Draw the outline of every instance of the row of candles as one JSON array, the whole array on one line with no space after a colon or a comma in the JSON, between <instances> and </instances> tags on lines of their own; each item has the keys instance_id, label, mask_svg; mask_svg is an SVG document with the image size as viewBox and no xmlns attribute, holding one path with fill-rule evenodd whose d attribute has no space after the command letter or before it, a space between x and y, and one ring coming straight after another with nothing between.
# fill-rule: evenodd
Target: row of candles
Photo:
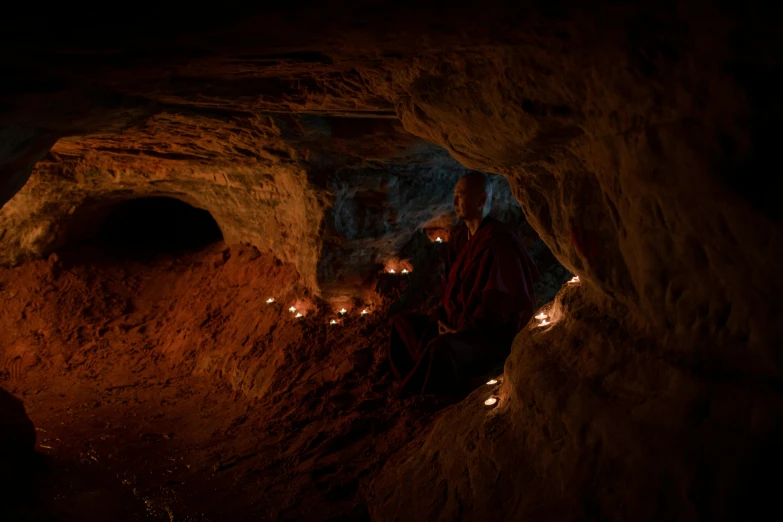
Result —
<instances>
[{"instance_id":1,"label":"row of candles","mask_svg":"<svg viewBox=\"0 0 783 522\"><path fill-rule=\"evenodd\" d=\"M548 320L548 315L543 312L541 312L534 317L541 321L538 326L546 326L550 324ZM295 318L300 318L304 315L297 310L295 306L291 306L288 311L295 314ZM569 280L568 283L573 284L579 282L579 276L575 276ZM275 302L275 299L270 297L266 301L267 304L271 304ZM340 315L345 315L348 311L343 307L339 312ZM369 314L368 309L363 309L360 315L365 315ZM337 324L337 320L333 319L329 323L333 325ZM403 269L401 273L404 274L410 273L407 269ZM388 273L394 274L396 270L392 269Z\"/></svg>"},{"instance_id":2,"label":"row of candles","mask_svg":"<svg viewBox=\"0 0 783 522\"><path fill-rule=\"evenodd\" d=\"M534 317L540 321L539 326L546 326L552 323L548 319L549 316L542 311ZM498 401L498 397L493 395L484 400L484 405L490 408L494 407ZM579 276L573 276L568 282L568 284L575 284L580 282ZM491 379L485 384L492 386L498 383L498 379Z\"/></svg>"},{"instance_id":3,"label":"row of candles","mask_svg":"<svg viewBox=\"0 0 783 522\"><path fill-rule=\"evenodd\" d=\"M541 322L537 325L540 327L548 325L552 323L548 320L548 315L542 311L534 317ZM578 276L573 276L568 282L568 284L576 284L580 281Z\"/></svg>"},{"instance_id":4,"label":"row of candles","mask_svg":"<svg viewBox=\"0 0 783 522\"><path fill-rule=\"evenodd\" d=\"M288 310L290 312L295 314L294 318L300 318L304 316L296 307L292 305ZM344 307L338 312L341 316L347 314L348 312ZM370 313L368 309L364 308L366 309L362 309L361 314L362 316L367 315ZM275 302L274 298L271 297L266 300L266 304L271 304ZM338 323L334 318L329 323L333 325Z\"/></svg>"}]
</instances>

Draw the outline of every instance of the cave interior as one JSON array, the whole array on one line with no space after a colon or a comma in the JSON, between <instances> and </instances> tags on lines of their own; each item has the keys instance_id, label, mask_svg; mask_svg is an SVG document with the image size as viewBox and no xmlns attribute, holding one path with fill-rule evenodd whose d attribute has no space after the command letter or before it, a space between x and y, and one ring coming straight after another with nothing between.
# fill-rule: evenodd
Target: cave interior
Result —
<instances>
[{"instance_id":1,"label":"cave interior","mask_svg":"<svg viewBox=\"0 0 783 522\"><path fill-rule=\"evenodd\" d=\"M61 8L3 18L0 33L0 394L0 519L19 521L80 520L471 521L736 520L775 519L783 455L783 280L778 273L783 252L783 177L770 172L781 120L782 7L760 3L679 2L456 2L448 8L376 1L359 8L323 2L271 8L228 3L219 7L132 9L119 16ZM396 312L431 310L442 292L444 249L456 222L450 194L462 175L488 173L495 193L491 214L515 229L542 275L535 288L539 314L518 333L506 363L464 397L397 396L388 361L389 320Z\"/></svg>"}]
</instances>

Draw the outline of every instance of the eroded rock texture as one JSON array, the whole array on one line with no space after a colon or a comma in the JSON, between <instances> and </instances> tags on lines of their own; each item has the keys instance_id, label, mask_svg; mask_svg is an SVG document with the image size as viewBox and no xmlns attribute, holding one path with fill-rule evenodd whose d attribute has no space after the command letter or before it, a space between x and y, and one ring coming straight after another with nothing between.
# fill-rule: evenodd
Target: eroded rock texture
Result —
<instances>
[{"instance_id":1,"label":"eroded rock texture","mask_svg":"<svg viewBox=\"0 0 783 522\"><path fill-rule=\"evenodd\" d=\"M122 132L61 139L41 162L23 191L5 206L0 216L4 227L2 261L9 265L42 256L93 236L103 219L118 203L136 197L172 197L211 212L228 244L246 242L297 266L306 287L329 299L366 298L368 282L391 259L395 259L417 231L435 223L445 230L452 224L451 189L460 176L469 171L440 147L429 144L406 132L396 119L329 117L308 114L298 115L189 116L164 114L153 116L143 124ZM496 180L495 213L511 222L525 223L502 177ZM540 250L538 238L530 231L529 245Z\"/></svg>"},{"instance_id":2,"label":"eroded rock texture","mask_svg":"<svg viewBox=\"0 0 783 522\"><path fill-rule=\"evenodd\" d=\"M44 251L68 234L65 224L85 202L129 194L172 195L212 211L228 241L248 241L295 265L310 289L330 295L363 283L344 280L334 267L338 257L359 268L395 252L405 233L388 237L380 224L391 221L407 232L427 224L410 201L423 171L442 168L452 160L417 137L444 148L465 167L505 175L531 224L559 260L583 282L559 296L557 322L550 328L525 330L517 339L500 388L501 403L488 414L476 396L447 411L435 427L373 481L369 506L376 520L596 519L729 518L765 498L754 466L773 445L783 412L780 398L782 329L778 299L783 287L776 271L782 252L778 179L764 172L781 109L775 95L781 56L774 9L704 5L698 2L664 2L630 6L488 6L440 11L393 9L253 13L236 11L228 19L201 17L189 29L164 13L154 27L135 19L122 30L107 22L96 33L59 29L35 41L27 53L2 56L22 80L5 88L0 119L10 140L2 164L5 195L13 192L52 136L63 135L23 191L3 208L5 262ZM446 197L424 213L437 214ZM411 213L391 216L402 207Z\"/></svg>"}]
</instances>

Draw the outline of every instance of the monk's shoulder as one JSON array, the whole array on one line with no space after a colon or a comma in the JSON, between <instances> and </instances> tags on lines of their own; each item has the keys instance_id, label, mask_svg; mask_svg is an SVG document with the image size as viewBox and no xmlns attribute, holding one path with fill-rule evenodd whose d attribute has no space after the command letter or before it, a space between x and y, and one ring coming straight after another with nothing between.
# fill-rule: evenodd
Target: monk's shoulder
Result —
<instances>
[{"instance_id":1,"label":"monk's shoulder","mask_svg":"<svg viewBox=\"0 0 783 522\"><path fill-rule=\"evenodd\" d=\"M490 229L488 230L491 241L498 244L509 243L513 244L519 242L519 239L516 233L506 224L495 219L494 219L489 223Z\"/></svg>"},{"instance_id":2,"label":"monk's shoulder","mask_svg":"<svg viewBox=\"0 0 783 522\"><path fill-rule=\"evenodd\" d=\"M494 221L490 231L489 242L489 246L491 250L497 253L506 253L516 255L520 255L520 250L524 247L517 235L508 225L498 221Z\"/></svg>"}]
</instances>

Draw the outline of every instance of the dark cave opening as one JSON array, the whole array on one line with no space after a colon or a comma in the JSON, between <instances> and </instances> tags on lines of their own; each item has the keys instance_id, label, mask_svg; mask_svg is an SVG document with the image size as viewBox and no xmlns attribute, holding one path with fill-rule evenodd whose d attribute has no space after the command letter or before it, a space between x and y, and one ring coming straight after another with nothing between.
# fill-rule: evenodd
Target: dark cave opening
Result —
<instances>
[{"instance_id":1,"label":"dark cave opening","mask_svg":"<svg viewBox=\"0 0 783 522\"><path fill-rule=\"evenodd\" d=\"M220 227L209 212L172 197L157 196L122 200L108 204L104 202L86 206L73 217L67 242L68 247L93 247L118 256L132 258L153 258L159 255L173 255L201 250L223 239Z\"/></svg>"},{"instance_id":2,"label":"dark cave opening","mask_svg":"<svg viewBox=\"0 0 783 522\"><path fill-rule=\"evenodd\" d=\"M95 239L104 245L120 251L126 250L146 254L173 254L185 251L196 251L223 239L221 231L215 220L208 211L194 207L177 199L166 197L151 197L127 200L115 205L110 211L101 225Z\"/></svg>"}]
</instances>

